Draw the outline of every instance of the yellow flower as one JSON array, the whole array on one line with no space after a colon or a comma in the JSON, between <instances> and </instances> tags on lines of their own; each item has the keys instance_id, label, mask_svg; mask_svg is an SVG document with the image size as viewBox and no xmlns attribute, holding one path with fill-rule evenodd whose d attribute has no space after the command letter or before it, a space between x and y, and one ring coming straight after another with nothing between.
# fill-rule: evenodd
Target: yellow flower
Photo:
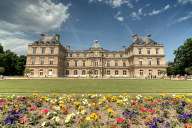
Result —
<instances>
[{"instance_id":1,"label":"yellow flower","mask_svg":"<svg viewBox=\"0 0 192 128\"><path fill-rule=\"evenodd\" d=\"M87 116L86 119L87 121L91 121L91 120L90 116Z\"/></svg>"},{"instance_id":2,"label":"yellow flower","mask_svg":"<svg viewBox=\"0 0 192 128\"><path fill-rule=\"evenodd\" d=\"M107 109L108 113L114 113L113 109L111 108L109 108Z\"/></svg>"},{"instance_id":3,"label":"yellow flower","mask_svg":"<svg viewBox=\"0 0 192 128\"><path fill-rule=\"evenodd\" d=\"M96 121L100 118L99 117L97 113L91 113L90 115L90 119Z\"/></svg>"},{"instance_id":4,"label":"yellow flower","mask_svg":"<svg viewBox=\"0 0 192 128\"><path fill-rule=\"evenodd\" d=\"M117 100L117 96L112 96L111 100L112 102L116 102Z\"/></svg>"},{"instance_id":5,"label":"yellow flower","mask_svg":"<svg viewBox=\"0 0 192 128\"><path fill-rule=\"evenodd\" d=\"M192 103L192 99L188 98L187 98L184 100L188 103Z\"/></svg>"},{"instance_id":6,"label":"yellow flower","mask_svg":"<svg viewBox=\"0 0 192 128\"><path fill-rule=\"evenodd\" d=\"M79 107L81 103L79 102L74 102L75 107L78 108Z\"/></svg>"}]
</instances>

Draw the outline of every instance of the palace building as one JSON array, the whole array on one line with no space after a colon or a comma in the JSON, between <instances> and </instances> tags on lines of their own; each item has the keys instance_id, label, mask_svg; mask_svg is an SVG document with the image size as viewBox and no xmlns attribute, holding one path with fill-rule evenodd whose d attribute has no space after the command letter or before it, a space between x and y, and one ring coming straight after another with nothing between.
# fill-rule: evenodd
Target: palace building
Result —
<instances>
[{"instance_id":1,"label":"palace building","mask_svg":"<svg viewBox=\"0 0 192 128\"><path fill-rule=\"evenodd\" d=\"M164 45L155 41L151 39L150 34L144 37L137 35L132 36L133 40L132 44L129 46L117 51L112 51L102 48L99 41L95 40L90 48L85 50L72 50L68 47L63 46L60 42L60 35L49 36L42 33L41 39L33 43L28 45L26 68L30 70L30 77L66 77L105 78L140 78L146 78L148 77L153 78L157 78L162 76L162 72L165 72L167 66L165 60Z\"/></svg>"}]
</instances>

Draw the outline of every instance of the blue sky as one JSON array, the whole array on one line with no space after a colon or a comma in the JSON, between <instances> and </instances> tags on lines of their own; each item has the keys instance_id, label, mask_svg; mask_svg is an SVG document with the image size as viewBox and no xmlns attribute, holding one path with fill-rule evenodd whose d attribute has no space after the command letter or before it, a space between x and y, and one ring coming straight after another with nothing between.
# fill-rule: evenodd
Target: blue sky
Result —
<instances>
[{"instance_id":1,"label":"blue sky","mask_svg":"<svg viewBox=\"0 0 192 128\"><path fill-rule=\"evenodd\" d=\"M131 35L136 33L143 36L151 33L153 40L164 43L166 51L166 55L167 61L173 60L173 50L175 49L184 42L186 38L192 37L192 0L118 0L14 0L16 1L8 0L2 0L0 3L0 41L8 50L8 48L20 54L25 54L26 50L27 44L39 38L39 33L50 33L48 34L60 33L62 38L62 43L65 45L71 45L72 49L86 49L90 47L93 40L99 40L102 46L107 49L114 50L118 50L122 48L122 46L128 46L132 43Z\"/></svg>"}]
</instances>

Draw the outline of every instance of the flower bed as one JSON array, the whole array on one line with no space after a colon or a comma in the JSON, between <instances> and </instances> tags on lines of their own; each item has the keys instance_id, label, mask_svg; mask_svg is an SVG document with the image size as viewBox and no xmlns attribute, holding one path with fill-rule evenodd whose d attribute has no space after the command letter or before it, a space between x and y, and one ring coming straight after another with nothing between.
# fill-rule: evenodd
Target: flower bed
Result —
<instances>
[{"instance_id":1,"label":"flower bed","mask_svg":"<svg viewBox=\"0 0 192 128\"><path fill-rule=\"evenodd\" d=\"M83 128L98 127L121 128L119 127L126 128L169 128L175 127L182 128L192 128L192 96L175 95L171 96L143 96L139 95L135 96L130 96L126 94L118 95L102 95L98 94L68 95L60 95L42 96L37 94L33 94L35 95L22 97L23 96L16 96L0 97L0 125L7 127L13 126L22 127L69 127L76 128L80 127Z\"/></svg>"}]
</instances>

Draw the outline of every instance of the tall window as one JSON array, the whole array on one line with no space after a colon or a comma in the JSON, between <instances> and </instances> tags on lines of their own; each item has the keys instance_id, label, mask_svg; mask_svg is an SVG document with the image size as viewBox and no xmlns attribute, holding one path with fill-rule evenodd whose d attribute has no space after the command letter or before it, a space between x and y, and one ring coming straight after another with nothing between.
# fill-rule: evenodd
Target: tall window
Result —
<instances>
[{"instance_id":1,"label":"tall window","mask_svg":"<svg viewBox=\"0 0 192 128\"><path fill-rule=\"evenodd\" d=\"M110 62L108 60L107 65L107 67L110 67Z\"/></svg>"},{"instance_id":2,"label":"tall window","mask_svg":"<svg viewBox=\"0 0 192 128\"><path fill-rule=\"evenodd\" d=\"M69 67L69 62L66 62L66 66Z\"/></svg>"},{"instance_id":3,"label":"tall window","mask_svg":"<svg viewBox=\"0 0 192 128\"><path fill-rule=\"evenodd\" d=\"M86 71L84 70L82 70L82 75L85 75L86 73Z\"/></svg>"},{"instance_id":4,"label":"tall window","mask_svg":"<svg viewBox=\"0 0 192 128\"><path fill-rule=\"evenodd\" d=\"M157 65L160 65L160 58L157 58Z\"/></svg>"},{"instance_id":5,"label":"tall window","mask_svg":"<svg viewBox=\"0 0 192 128\"><path fill-rule=\"evenodd\" d=\"M77 61L75 61L75 67L77 67Z\"/></svg>"},{"instance_id":6,"label":"tall window","mask_svg":"<svg viewBox=\"0 0 192 128\"><path fill-rule=\"evenodd\" d=\"M115 61L115 66L118 66L118 61Z\"/></svg>"},{"instance_id":7,"label":"tall window","mask_svg":"<svg viewBox=\"0 0 192 128\"><path fill-rule=\"evenodd\" d=\"M142 49L140 47L138 50L139 55L140 54L142 54Z\"/></svg>"},{"instance_id":8,"label":"tall window","mask_svg":"<svg viewBox=\"0 0 192 128\"><path fill-rule=\"evenodd\" d=\"M156 54L159 54L159 48L156 48Z\"/></svg>"},{"instance_id":9,"label":"tall window","mask_svg":"<svg viewBox=\"0 0 192 128\"><path fill-rule=\"evenodd\" d=\"M66 70L66 75L69 75L69 70Z\"/></svg>"},{"instance_id":10,"label":"tall window","mask_svg":"<svg viewBox=\"0 0 192 128\"><path fill-rule=\"evenodd\" d=\"M98 67L98 62L96 60L94 63L95 68L96 67Z\"/></svg>"},{"instance_id":11,"label":"tall window","mask_svg":"<svg viewBox=\"0 0 192 128\"><path fill-rule=\"evenodd\" d=\"M143 76L143 70L140 70L140 76Z\"/></svg>"},{"instance_id":12,"label":"tall window","mask_svg":"<svg viewBox=\"0 0 192 128\"><path fill-rule=\"evenodd\" d=\"M139 65L142 66L142 64L143 60L141 59L139 59Z\"/></svg>"},{"instance_id":13,"label":"tall window","mask_svg":"<svg viewBox=\"0 0 192 128\"><path fill-rule=\"evenodd\" d=\"M148 65L152 65L152 59L150 57L148 60Z\"/></svg>"},{"instance_id":14,"label":"tall window","mask_svg":"<svg viewBox=\"0 0 192 128\"><path fill-rule=\"evenodd\" d=\"M35 63L35 57L33 55L32 60L32 65L36 64Z\"/></svg>"},{"instance_id":15,"label":"tall window","mask_svg":"<svg viewBox=\"0 0 192 128\"><path fill-rule=\"evenodd\" d=\"M126 67L126 62L123 62L123 67Z\"/></svg>"},{"instance_id":16,"label":"tall window","mask_svg":"<svg viewBox=\"0 0 192 128\"><path fill-rule=\"evenodd\" d=\"M152 70L149 70L149 76L153 75L152 74Z\"/></svg>"},{"instance_id":17,"label":"tall window","mask_svg":"<svg viewBox=\"0 0 192 128\"><path fill-rule=\"evenodd\" d=\"M158 71L158 76L162 75L161 74L161 71L159 69Z\"/></svg>"},{"instance_id":18,"label":"tall window","mask_svg":"<svg viewBox=\"0 0 192 128\"><path fill-rule=\"evenodd\" d=\"M118 70L115 70L115 75L118 75Z\"/></svg>"},{"instance_id":19,"label":"tall window","mask_svg":"<svg viewBox=\"0 0 192 128\"><path fill-rule=\"evenodd\" d=\"M44 63L44 57L40 57L40 64L43 65Z\"/></svg>"},{"instance_id":20,"label":"tall window","mask_svg":"<svg viewBox=\"0 0 192 128\"><path fill-rule=\"evenodd\" d=\"M123 70L123 75L127 75L127 71L125 70Z\"/></svg>"},{"instance_id":21,"label":"tall window","mask_svg":"<svg viewBox=\"0 0 192 128\"><path fill-rule=\"evenodd\" d=\"M38 48L34 47L32 49L32 53L35 54L36 54L36 49Z\"/></svg>"},{"instance_id":22,"label":"tall window","mask_svg":"<svg viewBox=\"0 0 192 128\"><path fill-rule=\"evenodd\" d=\"M107 75L110 75L110 70L107 70Z\"/></svg>"},{"instance_id":23,"label":"tall window","mask_svg":"<svg viewBox=\"0 0 192 128\"><path fill-rule=\"evenodd\" d=\"M77 75L77 70L74 70L74 75Z\"/></svg>"},{"instance_id":24,"label":"tall window","mask_svg":"<svg viewBox=\"0 0 192 128\"><path fill-rule=\"evenodd\" d=\"M85 61L83 61L83 67L85 67Z\"/></svg>"},{"instance_id":25,"label":"tall window","mask_svg":"<svg viewBox=\"0 0 192 128\"><path fill-rule=\"evenodd\" d=\"M44 54L45 54L45 52L46 48L44 47L41 48L41 53Z\"/></svg>"},{"instance_id":26,"label":"tall window","mask_svg":"<svg viewBox=\"0 0 192 128\"><path fill-rule=\"evenodd\" d=\"M50 53L53 54L54 54L54 48L50 48Z\"/></svg>"},{"instance_id":27,"label":"tall window","mask_svg":"<svg viewBox=\"0 0 192 128\"><path fill-rule=\"evenodd\" d=\"M39 75L42 76L43 76L43 69L40 69L39 71Z\"/></svg>"},{"instance_id":28,"label":"tall window","mask_svg":"<svg viewBox=\"0 0 192 128\"><path fill-rule=\"evenodd\" d=\"M150 49L147 49L147 54L150 54Z\"/></svg>"}]
</instances>

